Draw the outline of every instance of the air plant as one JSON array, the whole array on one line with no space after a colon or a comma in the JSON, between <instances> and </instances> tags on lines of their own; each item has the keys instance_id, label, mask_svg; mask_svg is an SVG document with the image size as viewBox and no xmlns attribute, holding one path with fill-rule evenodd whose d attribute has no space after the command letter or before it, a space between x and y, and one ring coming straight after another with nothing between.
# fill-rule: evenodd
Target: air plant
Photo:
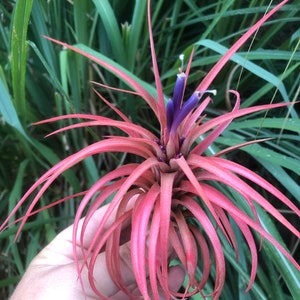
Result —
<instances>
[{"instance_id":1,"label":"air plant","mask_svg":"<svg viewBox=\"0 0 300 300\"><path fill-rule=\"evenodd\" d=\"M44 209L73 197L82 196L75 216L73 236L74 256L78 258L78 236L81 243L82 251L85 259L82 265L77 261L78 274L80 279L82 267L88 269L89 282L95 293L102 299L108 299L98 291L95 284L94 272L97 256L101 251L106 250L108 271L115 284L133 299L137 298L150 299L150 292L154 300L159 298L158 290L163 290L166 299L175 298L185 298L202 292L211 274L211 267L215 267L213 299L219 299L226 278L225 257L220 235L223 236L234 250L238 259L238 246L232 222L239 228L251 253L251 270L247 291L253 286L258 265L258 258L255 232L279 249L299 271L300 266L286 249L262 227L256 208L257 204L299 238L300 232L264 197L253 186L263 189L284 204L295 214L300 216L300 211L286 196L270 183L249 169L224 157L227 152L257 141L240 144L210 156L205 155L206 150L234 119L253 113L284 106L286 103L262 105L241 109L239 92L231 90L236 100L232 111L208 120L204 118L203 112L209 104L215 91L209 89L212 82L229 59L262 24L288 1L283 1L263 17L242 36L215 65L201 82L194 93L185 101L184 93L191 67L193 52L190 57L185 71L183 66L179 70L172 98L165 103L156 57L151 26L150 1L148 1L148 22L152 59L156 88L156 95L150 94L139 81L129 75L121 68L83 50L79 47L73 46L48 38L50 40L85 56L118 76L130 87L131 91L119 90L123 92L133 93L144 99L154 113L160 125L160 137L134 123L100 94L96 93L119 117L117 121L108 117L86 114L73 114L60 116L35 123L40 124L70 119L80 120L84 121L59 129L51 134L82 127L107 126L118 128L125 134L109 136L90 145L62 160L40 177L25 194L2 225L1 229L6 227L10 219L22 205L29 201L30 196L34 195L25 214L19 221L18 235L29 217L37 212L36 206L39 200L49 187L62 173L90 156L111 152L122 152L131 154L142 158L142 162L125 164L107 173L91 186L88 190L47 205ZM134 296L128 289L121 275L119 250L124 223L131 228L131 258L133 270L140 293ZM178 263L182 265L187 275L186 289L182 292L169 290L167 278L170 261L170 247ZM100 222L94 238L87 251L83 247L83 241L89 221L98 209L108 198L112 198L107 210ZM210 182L216 182L228 187L238 193L251 211L250 215ZM106 229L105 224L114 212L116 216L111 226ZM82 228L78 223L87 209ZM201 268L201 278L196 277L197 268ZM146 285L148 277L150 285Z\"/></svg>"}]
</instances>

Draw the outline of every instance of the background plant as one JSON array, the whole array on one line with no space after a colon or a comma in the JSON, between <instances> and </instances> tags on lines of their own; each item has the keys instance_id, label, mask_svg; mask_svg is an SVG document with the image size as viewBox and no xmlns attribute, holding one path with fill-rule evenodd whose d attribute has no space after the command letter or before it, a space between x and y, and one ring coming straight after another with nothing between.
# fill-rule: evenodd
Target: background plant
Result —
<instances>
[{"instance_id":1,"label":"background plant","mask_svg":"<svg viewBox=\"0 0 300 300\"><path fill-rule=\"evenodd\" d=\"M47 35L71 44L82 43L112 59L143 80L151 84L153 79L145 15L140 13L145 10L145 1L77 1L73 3L65 1L35 1L6 1L0 4L1 16L0 38L1 52L0 87L1 133L0 156L0 208L2 221L31 182L57 161L107 132L78 130L44 140L43 135L51 131L50 125L35 127L29 126L32 122L56 115L72 112L80 113L89 112L109 116L111 112L102 105L91 89L90 81L100 81L112 86L123 87L122 83L106 71L90 64L84 59L45 40L41 35ZM170 7L166 1L153 1L153 23L157 54L166 94L171 94L178 65L178 54L189 53L193 44L197 44L193 67L193 77L188 78L192 89L224 51L224 47L228 47L263 14L269 5L269 1L218 1L208 4L203 1L177 1ZM214 88L218 88L218 95L207 114L208 118L225 112L231 104L229 99L223 100L227 87L239 89L244 106L267 103L274 99L278 101L294 101L298 98L299 90L299 30L297 23L300 17L297 7L300 1L294 1L285 7L259 31L252 44L246 45L234 59L241 66L236 69L236 63L229 64L214 82ZM235 152L230 158L246 165L277 185L295 203L299 203L299 121L295 105L286 116L286 110L271 111L265 116L255 116L232 124L209 151L214 152L226 146L261 137L275 137L262 145L252 145ZM28 223L19 243L12 243L16 231L13 227L0 235L2 294L5 299L33 256L61 229L71 221L78 203L74 200L41 214ZM264 298L288 299L297 293L298 275L288 267L284 258L266 246L260 254L262 258L273 256L274 264L261 264L253 291L246 295L240 287L245 279L248 251L241 242L241 257L238 265L234 260L230 247L226 257L232 262L228 266L231 273L223 293L224 299L252 299L254 293ZM43 199L44 203L49 203L56 199L91 185L105 170L112 169L128 157L112 155L104 158L89 159L84 162L84 168L73 168ZM98 87L101 92L134 120L149 128L155 127L149 112L135 96L121 94ZM291 251L296 251L298 244L278 228L273 227L274 222L262 213L262 220L277 238L284 239ZM293 286L288 289L283 281L277 281L283 276L273 266L281 266L281 272L286 272Z\"/></svg>"}]
</instances>

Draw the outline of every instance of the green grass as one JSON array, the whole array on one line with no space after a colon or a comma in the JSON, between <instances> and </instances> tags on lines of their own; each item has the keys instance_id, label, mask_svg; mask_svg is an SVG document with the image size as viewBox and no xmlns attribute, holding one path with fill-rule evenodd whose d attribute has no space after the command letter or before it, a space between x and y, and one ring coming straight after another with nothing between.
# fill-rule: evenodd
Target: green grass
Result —
<instances>
[{"instance_id":1,"label":"green grass","mask_svg":"<svg viewBox=\"0 0 300 300\"><path fill-rule=\"evenodd\" d=\"M153 78L148 40L146 12L146 1L105 0L101 1L43 1L39 0L13 1L8 0L0 2L0 221L4 218L33 181L58 160L80 149L86 144L108 133L105 129L77 130L46 139L45 135L61 124L30 126L33 122L49 117L72 112L83 113L93 113L110 116L110 112L94 94L90 81L97 81L116 87L125 88L125 84L106 70L90 63L85 59L46 40L43 35L49 36L71 44L77 44L125 68L130 75L139 77L147 89L153 90ZM238 89L242 98L242 106L284 101L295 103L288 109L278 110L238 121L232 124L213 146L219 149L256 138L273 137L262 144L248 146L234 153L231 158L243 163L270 180L295 202L299 203L300 138L299 107L296 103L300 92L300 61L299 0L294 0L288 4L259 30L251 43L246 44L224 69L213 83L218 92L207 114L208 119L231 108L231 99L225 95L228 88ZM175 0L173 6L162 0L152 1L152 21L158 61L166 95L170 97L179 64L178 55L182 53L189 54L194 45L195 53L188 89L192 90L210 68L240 35L264 14L269 5L269 1L209 1ZM19 242L13 242L16 228L12 227L0 234L0 296L6 300L33 257L56 233L71 223L77 204L76 198L54 209L42 213L27 224ZM265 243L260 255L262 261L271 256L273 260L260 265L254 287L248 294L243 293L247 280L249 264L249 251L244 246L242 236L239 243L242 255L239 264L234 260L232 249L224 243L230 274L221 299L275 299L299 299L299 274L275 251ZM75 168L66 173L60 181L55 183L43 199L43 203L48 203L92 184L104 171L117 165L121 156L99 157L85 161L82 168ZM155 127L144 104L134 96L96 88L134 120L150 128ZM298 243L261 212L261 217L273 234L283 239L289 249L295 252L295 257L299 259L299 248ZM213 281L207 287L208 293L213 286ZM232 195L233 201L239 201L237 195Z\"/></svg>"}]
</instances>

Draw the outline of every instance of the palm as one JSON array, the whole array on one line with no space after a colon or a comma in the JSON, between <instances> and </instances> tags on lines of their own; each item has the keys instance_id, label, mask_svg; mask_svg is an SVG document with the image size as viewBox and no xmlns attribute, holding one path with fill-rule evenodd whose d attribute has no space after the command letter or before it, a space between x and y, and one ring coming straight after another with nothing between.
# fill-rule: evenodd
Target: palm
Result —
<instances>
[{"instance_id":1,"label":"palm","mask_svg":"<svg viewBox=\"0 0 300 300\"><path fill-rule=\"evenodd\" d=\"M81 277L85 295L84 295L77 271L76 260L82 263L83 256L79 253L82 253L82 249L78 248L76 259L74 257L72 239L73 229L73 225L63 231L35 257L11 298L11 300L23 299L24 300L37 300L41 299L46 300L55 299L76 300L87 299L85 300L99 299L90 286L86 268L82 270ZM94 273L98 285L97 288L101 293L111 299L129 299L113 282L108 273L105 260L105 252L101 252L98 257L97 266ZM131 267L130 248L130 243L126 242L120 247L121 267L123 278L126 278L126 283L129 290L136 293L138 290ZM99 221L106 210L106 207L101 207L89 222L83 243L83 249L87 250L97 228ZM184 277L184 271L177 267L170 271L170 282L171 288L175 290L180 288ZM112 224L110 220L107 225Z\"/></svg>"}]
</instances>

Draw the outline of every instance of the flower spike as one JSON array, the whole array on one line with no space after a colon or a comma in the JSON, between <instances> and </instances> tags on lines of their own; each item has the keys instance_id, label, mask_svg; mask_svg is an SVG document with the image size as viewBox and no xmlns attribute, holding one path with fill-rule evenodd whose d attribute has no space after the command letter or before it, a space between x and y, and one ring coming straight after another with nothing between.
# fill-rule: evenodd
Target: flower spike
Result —
<instances>
[{"instance_id":1,"label":"flower spike","mask_svg":"<svg viewBox=\"0 0 300 300\"><path fill-rule=\"evenodd\" d=\"M177 74L177 78L174 89L172 101L173 101L175 118L178 113L181 107L182 99L183 99L184 91L186 76L184 72L182 70L181 72Z\"/></svg>"}]
</instances>

